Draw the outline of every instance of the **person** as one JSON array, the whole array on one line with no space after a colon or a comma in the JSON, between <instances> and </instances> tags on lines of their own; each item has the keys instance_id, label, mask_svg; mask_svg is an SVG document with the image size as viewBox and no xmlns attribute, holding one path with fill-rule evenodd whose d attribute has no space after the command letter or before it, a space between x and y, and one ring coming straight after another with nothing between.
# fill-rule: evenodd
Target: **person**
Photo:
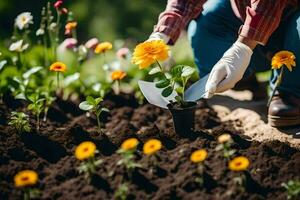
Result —
<instances>
[{"instance_id":1,"label":"person","mask_svg":"<svg viewBox=\"0 0 300 200\"><path fill-rule=\"evenodd\" d=\"M153 40L159 39L163 40L170 45L173 45L179 37L181 31L190 23L188 31L196 63L201 77L210 73L206 86L207 98L211 97L216 93L220 93L232 88L242 79L247 79L256 72L270 69L272 56L277 52L283 50L287 50L293 52L296 57L296 63L300 63L300 14L297 0L169 0L166 7L165 11L159 15L158 23L154 26L154 30L148 39ZM284 69L284 75L281 83L271 100L268 110L268 119L271 126L278 127L296 125L300 125L300 82L298 78L300 75L300 66L294 68L291 73ZM270 80L270 87L272 91L279 74L279 70L273 70Z\"/></svg>"}]
</instances>

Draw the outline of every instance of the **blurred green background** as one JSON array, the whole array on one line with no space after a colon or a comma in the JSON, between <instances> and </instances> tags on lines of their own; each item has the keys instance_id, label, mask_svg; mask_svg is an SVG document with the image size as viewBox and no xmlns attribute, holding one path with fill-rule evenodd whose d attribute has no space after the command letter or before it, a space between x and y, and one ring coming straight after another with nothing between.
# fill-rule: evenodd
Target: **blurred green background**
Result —
<instances>
[{"instance_id":1,"label":"blurred green background","mask_svg":"<svg viewBox=\"0 0 300 200\"><path fill-rule=\"evenodd\" d=\"M167 0L64 0L64 6L73 12L75 18L78 22L78 32L79 40L85 40L91 37L98 37L99 39L103 38L106 40L113 40L118 39L133 38L139 41L145 40L151 32L160 12L164 10ZM13 29L14 20L17 15L22 12L28 11L32 13L34 17L34 25L35 31L38 27L41 19L39 19L41 8L46 5L47 1L45 0L0 0L0 39L9 38ZM52 4L56 1L51 0Z\"/></svg>"}]
</instances>

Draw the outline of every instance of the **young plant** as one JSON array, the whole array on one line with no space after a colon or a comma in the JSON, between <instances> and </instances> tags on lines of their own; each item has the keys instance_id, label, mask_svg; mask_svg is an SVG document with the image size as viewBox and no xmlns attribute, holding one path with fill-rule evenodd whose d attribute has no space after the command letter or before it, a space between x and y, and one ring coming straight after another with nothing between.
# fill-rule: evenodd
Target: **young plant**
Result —
<instances>
[{"instance_id":1,"label":"young plant","mask_svg":"<svg viewBox=\"0 0 300 200\"><path fill-rule=\"evenodd\" d=\"M155 40L151 41L147 41L136 46L133 54L132 63L139 65L139 69L144 69L155 63L158 65L150 70L149 74L154 76L158 80L156 83L156 87L162 89L161 95L164 97L170 96L174 90L178 93L175 98L177 102L177 104L183 107L186 105L184 94L186 87L187 82L195 71L195 69L189 66L180 65L173 67L168 71L162 67L159 61L163 61L169 58L169 47L161 40Z\"/></svg>"},{"instance_id":2,"label":"young plant","mask_svg":"<svg viewBox=\"0 0 300 200\"><path fill-rule=\"evenodd\" d=\"M287 199L298 199L296 198L300 197L300 181L298 180L290 180L286 183L282 183L282 187L284 187L286 189L287 193Z\"/></svg>"},{"instance_id":3,"label":"young plant","mask_svg":"<svg viewBox=\"0 0 300 200\"><path fill-rule=\"evenodd\" d=\"M64 63L60 62L56 62L52 64L49 69L51 70L49 71L53 71L56 72L57 84L58 89L60 89L60 73L62 73L66 71L67 70L67 66Z\"/></svg>"},{"instance_id":4,"label":"young plant","mask_svg":"<svg viewBox=\"0 0 300 200\"><path fill-rule=\"evenodd\" d=\"M100 134L102 134L100 118L101 113L104 112L108 112L110 111L106 108L101 107L100 103L103 101L103 97L94 98L90 96L89 95L86 99L86 101L81 102L79 105L80 110L89 111L95 114L97 119L98 129Z\"/></svg>"},{"instance_id":5,"label":"young plant","mask_svg":"<svg viewBox=\"0 0 300 200\"><path fill-rule=\"evenodd\" d=\"M122 200L126 200L128 195L129 190L128 185L127 183L124 183L120 184L117 190L114 195L115 197L115 199Z\"/></svg>"},{"instance_id":6,"label":"young plant","mask_svg":"<svg viewBox=\"0 0 300 200\"><path fill-rule=\"evenodd\" d=\"M141 167L141 165L135 162L135 153L134 155L137 146L139 142L138 141L136 138L129 138L122 143L121 148L116 152L121 155L121 159L117 162L117 165L123 165L126 169L130 177L132 171L136 168L139 167Z\"/></svg>"},{"instance_id":7,"label":"young plant","mask_svg":"<svg viewBox=\"0 0 300 200\"><path fill-rule=\"evenodd\" d=\"M113 82L115 82L116 87L115 88L115 93L118 95L120 92L120 83L122 79L126 77L127 74L121 70L116 70L111 73L111 78Z\"/></svg>"},{"instance_id":8,"label":"young plant","mask_svg":"<svg viewBox=\"0 0 300 200\"><path fill-rule=\"evenodd\" d=\"M233 141L230 135L228 134L223 134L218 137L218 143L219 143L216 147L216 151L223 151L223 156L227 159L229 159L235 154L236 150L232 149Z\"/></svg>"},{"instance_id":9,"label":"young plant","mask_svg":"<svg viewBox=\"0 0 300 200\"><path fill-rule=\"evenodd\" d=\"M238 172L242 172L247 170L249 166L250 162L249 159L243 156L238 156L229 161L228 167L231 171ZM244 191L244 186L246 178L245 175L246 174L240 173L235 177L233 178L233 182L238 186L241 191Z\"/></svg>"},{"instance_id":10,"label":"young plant","mask_svg":"<svg viewBox=\"0 0 300 200\"><path fill-rule=\"evenodd\" d=\"M24 170L22 171L21 171L14 176L14 179L15 187L20 188L23 190L23 199L26 200L35 199L39 197L41 192L37 189L32 187L33 186L38 182L38 175L35 171L29 170Z\"/></svg>"},{"instance_id":11,"label":"young plant","mask_svg":"<svg viewBox=\"0 0 300 200\"><path fill-rule=\"evenodd\" d=\"M146 156L147 154L147 168L149 168L149 173L152 175L157 166L158 157L157 152L162 148L162 144L160 140L154 139L150 139L144 144L143 148L143 152Z\"/></svg>"},{"instance_id":12,"label":"young plant","mask_svg":"<svg viewBox=\"0 0 300 200\"><path fill-rule=\"evenodd\" d=\"M289 71L292 72L292 67L295 67L296 65L295 58L296 58L294 54L292 52L288 51L279 51L273 56L271 64L272 65L272 69L277 70L275 69L280 69L280 72L278 77L275 83L275 87L274 87L267 104L267 106L269 106L271 102L273 96L274 96L277 89L280 85L281 84L284 72L284 67L282 66L286 66Z\"/></svg>"},{"instance_id":13,"label":"young plant","mask_svg":"<svg viewBox=\"0 0 300 200\"><path fill-rule=\"evenodd\" d=\"M28 98L31 103L28 106L28 110L30 110L36 117L37 124L36 125L37 130L39 130L40 126L40 116L43 110L44 102L45 99L44 98L40 98L40 95L35 93L28 97Z\"/></svg>"},{"instance_id":14,"label":"young plant","mask_svg":"<svg viewBox=\"0 0 300 200\"><path fill-rule=\"evenodd\" d=\"M93 142L85 141L87 142L82 142L82 143L78 145L75 151L75 157L82 162L78 168L79 173L83 173L85 174L85 178L90 182L93 175L96 171L96 168L103 162L101 159L97 160L95 160L95 154L99 152L96 150L96 146Z\"/></svg>"},{"instance_id":15,"label":"young plant","mask_svg":"<svg viewBox=\"0 0 300 200\"><path fill-rule=\"evenodd\" d=\"M44 98L45 102L43 103L45 103L44 108L44 114L43 121L45 122L47 121L47 117L48 113L50 107L56 99L57 98L51 95L51 91L49 90L45 90L47 91L42 92L42 94Z\"/></svg>"},{"instance_id":16,"label":"young plant","mask_svg":"<svg viewBox=\"0 0 300 200\"><path fill-rule=\"evenodd\" d=\"M31 131L31 127L29 123L29 120L28 115L22 112L12 112L11 115L10 120L8 124L12 126L14 126L18 133L29 132Z\"/></svg>"},{"instance_id":17,"label":"young plant","mask_svg":"<svg viewBox=\"0 0 300 200\"><path fill-rule=\"evenodd\" d=\"M200 149L202 150L197 150L192 153L190 157L190 161L196 164L197 164L197 177L195 178L195 182L201 186L203 185L204 181L203 177L204 169L204 161L207 157L207 151L204 149Z\"/></svg>"}]
</instances>

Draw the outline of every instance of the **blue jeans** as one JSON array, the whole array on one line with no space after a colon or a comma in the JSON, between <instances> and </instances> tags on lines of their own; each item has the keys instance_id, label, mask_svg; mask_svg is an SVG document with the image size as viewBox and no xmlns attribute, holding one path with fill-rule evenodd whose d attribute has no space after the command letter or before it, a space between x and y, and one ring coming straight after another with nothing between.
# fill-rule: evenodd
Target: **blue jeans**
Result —
<instances>
[{"instance_id":1,"label":"blue jeans","mask_svg":"<svg viewBox=\"0 0 300 200\"><path fill-rule=\"evenodd\" d=\"M209 73L214 65L219 61L225 51L237 40L239 27L244 23L238 18L234 14L229 0L208 0L201 15L194 21L190 22L188 33L191 42L196 64L199 69L200 75L202 77ZM270 60L275 53L281 50L287 50L293 52L296 57L296 66L291 73L285 66L282 82L278 90L288 92L300 97L300 12L298 10L290 16L282 21L265 46L258 45L254 50L249 66L244 76L244 78L255 72L259 72L269 70L271 67L271 60ZM273 70L270 80L270 85L272 89L279 74L279 70Z\"/></svg>"}]
</instances>

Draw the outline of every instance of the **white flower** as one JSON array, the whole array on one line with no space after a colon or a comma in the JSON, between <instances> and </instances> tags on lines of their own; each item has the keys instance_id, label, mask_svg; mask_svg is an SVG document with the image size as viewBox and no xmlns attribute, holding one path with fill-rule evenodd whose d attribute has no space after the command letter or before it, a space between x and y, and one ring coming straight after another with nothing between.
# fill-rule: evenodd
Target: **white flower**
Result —
<instances>
[{"instance_id":1,"label":"white flower","mask_svg":"<svg viewBox=\"0 0 300 200\"><path fill-rule=\"evenodd\" d=\"M44 35L45 33L44 29L38 29L36 32L36 36Z\"/></svg>"},{"instance_id":2,"label":"white flower","mask_svg":"<svg viewBox=\"0 0 300 200\"><path fill-rule=\"evenodd\" d=\"M12 51L19 52L19 53L24 51L25 50L29 47L29 46L28 42L27 44L23 44L23 40L18 40L20 41L15 42L10 45L9 50Z\"/></svg>"},{"instance_id":3,"label":"white flower","mask_svg":"<svg viewBox=\"0 0 300 200\"><path fill-rule=\"evenodd\" d=\"M30 12L24 12L20 14L19 14L15 20L15 24L20 30L24 30L23 29L28 27L30 23L31 25L33 22L33 17Z\"/></svg>"},{"instance_id":4,"label":"white flower","mask_svg":"<svg viewBox=\"0 0 300 200\"><path fill-rule=\"evenodd\" d=\"M57 24L53 22L52 22L49 27L50 32L51 31L54 31L56 28Z\"/></svg>"}]
</instances>

